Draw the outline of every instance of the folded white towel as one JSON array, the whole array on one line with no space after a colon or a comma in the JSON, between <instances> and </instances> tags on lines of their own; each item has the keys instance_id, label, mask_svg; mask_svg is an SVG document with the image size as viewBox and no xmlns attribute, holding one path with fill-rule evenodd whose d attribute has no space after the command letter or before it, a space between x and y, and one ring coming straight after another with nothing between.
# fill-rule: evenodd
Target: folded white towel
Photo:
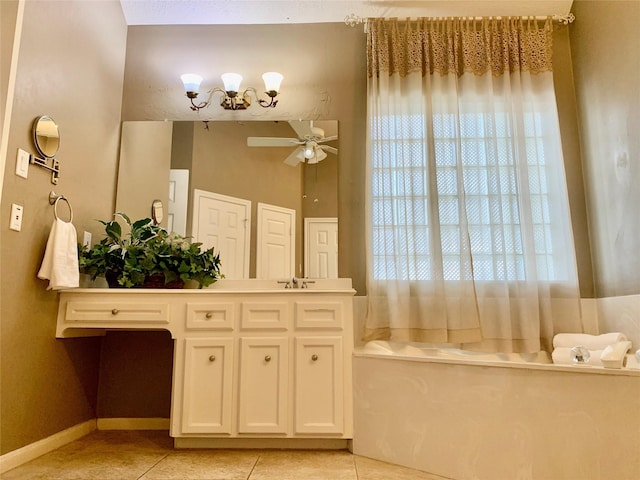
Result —
<instances>
[{"instance_id":1,"label":"folded white towel","mask_svg":"<svg viewBox=\"0 0 640 480\"><path fill-rule=\"evenodd\" d=\"M623 341L612 345L607 346L603 351L601 355L601 362L604 367L609 368L623 368L627 351L631 348L632 342L630 341Z\"/></svg>"},{"instance_id":2,"label":"folded white towel","mask_svg":"<svg viewBox=\"0 0 640 480\"><path fill-rule=\"evenodd\" d=\"M553 348L566 347L583 346L589 350L601 350L612 344L627 340L626 336L622 333L618 332L614 332L598 335L594 335L575 333L564 333L555 335L553 341Z\"/></svg>"},{"instance_id":3,"label":"folded white towel","mask_svg":"<svg viewBox=\"0 0 640 480\"><path fill-rule=\"evenodd\" d=\"M79 276L77 242L77 234L75 228L72 223L56 219L53 223L49 236L40 270L37 275L40 279L49 280L48 290L53 289L74 288L79 286Z\"/></svg>"},{"instance_id":4,"label":"folded white towel","mask_svg":"<svg viewBox=\"0 0 640 480\"><path fill-rule=\"evenodd\" d=\"M574 365L573 358L571 352L572 347L560 347L554 349L552 353L552 359L554 364L563 364ZM577 364L582 365L603 366L602 365L601 357L603 350L589 350L590 356L589 360L585 363Z\"/></svg>"}]
</instances>

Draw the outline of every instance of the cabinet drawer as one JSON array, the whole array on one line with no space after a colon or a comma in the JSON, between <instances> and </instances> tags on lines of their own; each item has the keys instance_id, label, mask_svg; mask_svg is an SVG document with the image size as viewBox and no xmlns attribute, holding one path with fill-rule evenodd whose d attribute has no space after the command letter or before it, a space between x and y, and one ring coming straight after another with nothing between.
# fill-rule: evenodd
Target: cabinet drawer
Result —
<instances>
[{"instance_id":1,"label":"cabinet drawer","mask_svg":"<svg viewBox=\"0 0 640 480\"><path fill-rule=\"evenodd\" d=\"M295 327L298 329L343 329L343 304L339 302L315 302L299 301L295 303Z\"/></svg>"},{"instance_id":2,"label":"cabinet drawer","mask_svg":"<svg viewBox=\"0 0 640 480\"><path fill-rule=\"evenodd\" d=\"M122 322L149 323L153 323L162 324L169 323L169 305L162 303L136 303L114 302L105 303L91 302L68 302L66 308L65 321L70 322L99 322L118 323Z\"/></svg>"},{"instance_id":3,"label":"cabinet drawer","mask_svg":"<svg viewBox=\"0 0 640 480\"><path fill-rule=\"evenodd\" d=\"M235 309L235 304L231 302L226 303L187 303L186 328L189 330L197 330L201 329L208 330L225 330L229 331L234 329Z\"/></svg>"},{"instance_id":4,"label":"cabinet drawer","mask_svg":"<svg viewBox=\"0 0 640 480\"><path fill-rule=\"evenodd\" d=\"M288 326L289 306L288 302L276 301L265 301L261 302L242 302L242 306L241 329L273 329L286 330Z\"/></svg>"}]
</instances>

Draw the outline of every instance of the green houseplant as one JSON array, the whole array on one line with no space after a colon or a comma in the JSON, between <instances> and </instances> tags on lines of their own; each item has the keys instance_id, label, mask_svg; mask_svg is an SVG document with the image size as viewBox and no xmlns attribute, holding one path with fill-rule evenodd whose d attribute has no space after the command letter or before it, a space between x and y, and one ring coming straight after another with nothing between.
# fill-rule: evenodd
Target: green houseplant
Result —
<instances>
[{"instance_id":1,"label":"green houseplant","mask_svg":"<svg viewBox=\"0 0 640 480\"><path fill-rule=\"evenodd\" d=\"M223 276L220 272L220 261L219 254L214 254L214 248L202 250L201 243L192 243L181 235L170 233L147 218L132 222L126 214L118 212L115 216L120 217L128 227L129 232L123 231L123 227L116 219L109 221L98 220L105 226L106 237L89 249L79 246L79 266L82 272L87 274L93 279L104 275L111 287L181 288L186 280L195 280L200 288L208 286Z\"/></svg>"}]
</instances>

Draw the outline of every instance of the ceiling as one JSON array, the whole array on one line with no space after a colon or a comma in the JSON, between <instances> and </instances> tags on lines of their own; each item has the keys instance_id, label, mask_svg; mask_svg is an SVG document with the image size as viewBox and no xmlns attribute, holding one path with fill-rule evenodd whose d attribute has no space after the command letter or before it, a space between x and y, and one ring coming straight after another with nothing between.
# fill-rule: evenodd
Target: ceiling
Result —
<instances>
[{"instance_id":1,"label":"ceiling","mask_svg":"<svg viewBox=\"0 0 640 480\"><path fill-rule=\"evenodd\" d=\"M340 0L141 0L120 0L127 25L197 25L226 24L273 24L343 22L348 15L352 14L362 18L373 17L400 17L488 16L565 15L570 11L572 0L404 0L374 0L362 1Z\"/></svg>"}]
</instances>

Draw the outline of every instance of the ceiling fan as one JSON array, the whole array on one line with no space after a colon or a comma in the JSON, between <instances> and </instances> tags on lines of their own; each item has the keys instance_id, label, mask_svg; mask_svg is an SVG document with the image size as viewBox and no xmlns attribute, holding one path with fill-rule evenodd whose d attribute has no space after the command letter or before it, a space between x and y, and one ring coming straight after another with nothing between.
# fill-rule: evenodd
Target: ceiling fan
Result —
<instances>
[{"instance_id":1,"label":"ceiling fan","mask_svg":"<svg viewBox=\"0 0 640 480\"><path fill-rule=\"evenodd\" d=\"M292 120L288 122L295 132L298 138L268 137L247 137L247 145L250 147L281 147L296 146L295 150L284 160L284 163L291 166L295 166L299 163L315 164L326 158L327 152L335 155L338 151L337 149L328 145L323 144L335 140L339 137L335 135L325 137L325 133L323 129L313 125L313 121Z\"/></svg>"}]
</instances>

